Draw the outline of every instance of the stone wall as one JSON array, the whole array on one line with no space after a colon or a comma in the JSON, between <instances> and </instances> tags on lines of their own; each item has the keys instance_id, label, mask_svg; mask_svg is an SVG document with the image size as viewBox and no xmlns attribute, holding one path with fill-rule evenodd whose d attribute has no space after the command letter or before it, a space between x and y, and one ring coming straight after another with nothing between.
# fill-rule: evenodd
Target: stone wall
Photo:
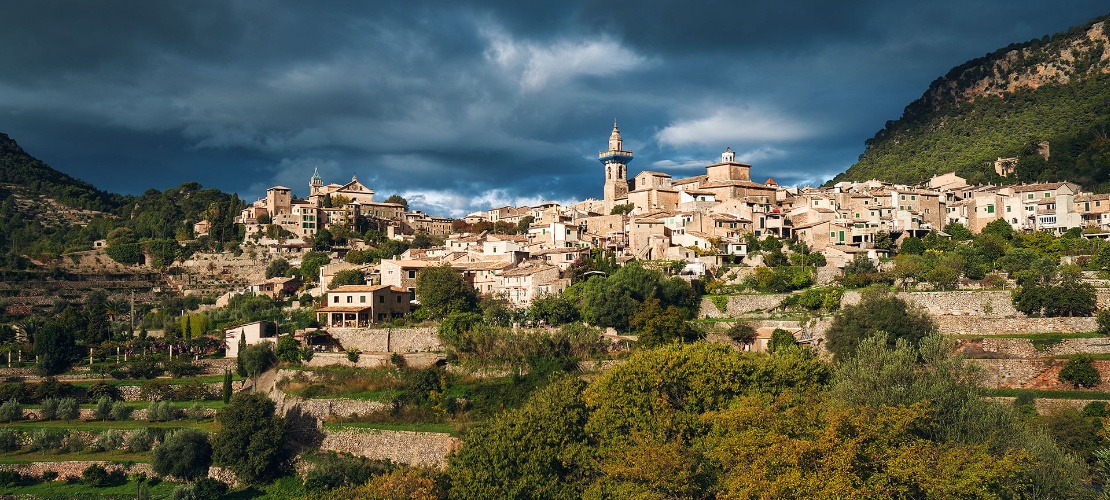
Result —
<instances>
[{"instance_id":1,"label":"stone wall","mask_svg":"<svg viewBox=\"0 0 1110 500\"><path fill-rule=\"evenodd\" d=\"M745 314L757 311L766 311L778 307L783 300L791 294L765 294L761 295L727 295L727 304L725 313L720 311L710 298L703 298L699 308L699 318L725 318L741 316Z\"/></svg>"},{"instance_id":2,"label":"stone wall","mask_svg":"<svg viewBox=\"0 0 1110 500\"><path fill-rule=\"evenodd\" d=\"M376 368L393 366L391 359L394 354L378 353L370 353L362 352L357 362L351 362L347 357L347 353L315 353L312 359L302 363L307 367L320 367L333 365L352 366L363 368ZM445 357L432 351L423 353L411 353L399 354L404 360L405 366L418 369L427 368L435 365Z\"/></svg>"},{"instance_id":3,"label":"stone wall","mask_svg":"<svg viewBox=\"0 0 1110 500\"><path fill-rule=\"evenodd\" d=\"M1102 354L1110 354L1110 340L1101 337L1095 338L1064 339L1054 343L1040 343L1040 350L1030 339L1012 338L998 338L986 337L981 339L965 340L961 342L960 350L969 358L995 358L1018 359L1032 359L1081 353Z\"/></svg>"},{"instance_id":4,"label":"stone wall","mask_svg":"<svg viewBox=\"0 0 1110 500\"><path fill-rule=\"evenodd\" d=\"M1092 317L1058 318L988 318L961 316L934 316L933 320L937 323L939 331L944 334L959 335L999 335L1049 333L1074 333L1095 331L1097 327L1096 319Z\"/></svg>"},{"instance_id":5,"label":"stone wall","mask_svg":"<svg viewBox=\"0 0 1110 500\"><path fill-rule=\"evenodd\" d=\"M367 328L363 329L343 328L334 328L328 329L328 333L341 344L344 349L357 349L363 352L396 352L401 353L434 352L439 351L443 348L438 338L436 327L419 327L417 328Z\"/></svg>"},{"instance_id":6,"label":"stone wall","mask_svg":"<svg viewBox=\"0 0 1110 500\"><path fill-rule=\"evenodd\" d=\"M1013 307L1011 292L1007 290L991 290L989 291L956 291L934 292L900 292L895 295L909 303L923 307L930 315L937 316L949 315L954 316L993 318L1002 318L1025 317ZM841 302L841 306L854 305L860 303L860 291L846 291Z\"/></svg>"},{"instance_id":7,"label":"stone wall","mask_svg":"<svg viewBox=\"0 0 1110 500\"><path fill-rule=\"evenodd\" d=\"M366 429L368 430L345 430L337 431L325 430L323 441L320 446L321 450L350 453L359 456L381 460L385 459L404 464L429 467L445 468L447 456L461 445L460 440L445 433L431 433Z\"/></svg>"},{"instance_id":8,"label":"stone wall","mask_svg":"<svg viewBox=\"0 0 1110 500\"><path fill-rule=\"evenodd\" d=\"M127 474L143 473L148 477L162 477L154 472L150 463L139 463L123 464L104 461L58 461L54 462L40 462L0 465L0 468L17 471L22 475L41 479L43 472L50 471L57 473L56 481L64 481L68 478L80 478L83 471L93 464L99 464L109 471L121 469ZM234 487L238 485L238 480L234 473L221 467L210 466L208 476L224 482ZM170 477L166 478L180 483L185 481L177 478Z\"/></svg>"}]
</instances>

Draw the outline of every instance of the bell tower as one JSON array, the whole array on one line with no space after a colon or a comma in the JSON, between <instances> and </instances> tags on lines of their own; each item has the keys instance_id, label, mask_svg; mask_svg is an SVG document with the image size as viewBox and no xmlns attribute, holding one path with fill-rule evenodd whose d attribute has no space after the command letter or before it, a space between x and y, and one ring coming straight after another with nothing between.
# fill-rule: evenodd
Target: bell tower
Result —
<instances>
[{"instance_id":1,"label":"bell tower","mask_svg":"<svg viewBox=\"0 0 1110 500\"><path fill-rule=\"evenodd\" d=\"M626 203L628 196L627 165L633 158L632 151L624 151L622 137L615 121L609 140L609 150L599 152L599 160L605 167L605 181L603 191L603 204L606 215L611 211L614 205Z\"/></svg>"}]
</instances>

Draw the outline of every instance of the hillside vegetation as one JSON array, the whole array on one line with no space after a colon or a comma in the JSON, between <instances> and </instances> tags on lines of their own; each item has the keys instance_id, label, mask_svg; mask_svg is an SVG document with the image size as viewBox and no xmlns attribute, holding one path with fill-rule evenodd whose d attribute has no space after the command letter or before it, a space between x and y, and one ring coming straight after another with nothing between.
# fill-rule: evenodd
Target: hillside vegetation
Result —
<instances>
[{"instance_id":1,"label":"hillside vegetation","mask_svg":"<svg viewBox=\"0 0 1110 500\"><path fill-rule=\"evenodd\" d=\"M959 65L933 82L923 96L906 107L901 119L886 122L885 127L865 142L866 149L853 166L832 181L878 179L903 183L917 183L944 172L955 171L973 182L995 182L1072 180L1091 190L1110 191L1110 142L1107 135L1110 123L1110 23L1107 15L1065 32L1013 45ZM993 173L993 161L999 157L1021 157L1015 177L1005 180ZM1052 153L1047 161L1036 154L1034 142L1049 141Z\"/></svg>"}]
</instances>

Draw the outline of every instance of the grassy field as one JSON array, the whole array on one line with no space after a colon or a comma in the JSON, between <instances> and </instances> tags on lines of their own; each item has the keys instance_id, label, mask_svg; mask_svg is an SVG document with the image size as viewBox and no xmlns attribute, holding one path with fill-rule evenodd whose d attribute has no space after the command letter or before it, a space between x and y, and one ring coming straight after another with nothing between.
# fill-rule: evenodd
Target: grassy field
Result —
<instances>
[{"instance_id":1,"label":"grassy field","mask_svg":"<svg viewBox=\"0 0 1110 500\"><path fill-rule=\"evenodd\" d=\"M99 421L19 421L11 423L0 423L0 428L13 428L21 431L28 432L43 428L51 428L65 430L93 431L97 432L109 429L130 430L145 428L165 428L169 429L188 428L193 428L208 432L215 431L215 424L210 418L199 422L192 420L177 420L166 422L152 422L145 420Z\"/></svg>"},{"instance_id":2,"label":"grassy field","mask_svg":"<svg viewBox=\"0 0 1110 500\"><path fill-rule=\"evenodd\" d=\"M95 487L78 483L69 483L61 481L52 481L48 483L39 483L6 488L2 489L2 495L11 495L18 498L33 498L43 500L84 498L85 499L132 499L136 498L137 483L130 481L116 486L102 487ZM178 487L179 483L167 482L163 481L148 488L152 499L170 498L174 489Z\"/></svg>"}]
</instances>

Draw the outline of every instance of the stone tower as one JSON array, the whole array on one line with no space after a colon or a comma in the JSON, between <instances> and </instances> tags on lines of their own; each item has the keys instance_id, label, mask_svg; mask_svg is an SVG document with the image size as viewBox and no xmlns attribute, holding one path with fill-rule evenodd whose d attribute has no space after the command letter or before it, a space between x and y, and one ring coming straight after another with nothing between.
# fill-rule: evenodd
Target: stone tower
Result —
<instances>
[{"instance_id":1,"label":"stone tower","mask_svg":"<svg viewBox=\"0 0 1110 500\"><path fill-rule=\"evenodd\" d=\"M599 151L599 161L605 165L605 181L603 191L603 207L606 215L611 211L614 205L626 203L628 196L627 165L633 158L632 152L623 150L622 143L622 138L615 122L610 137L608 151Z\"/></svg>"},{"instance_id":2,"label":"stone tower","mask_svg":"<svg viewBox=\"0 0 1110 500\"><path fill-rule=\"evenodd\" d=\"M312 176L310 180L310 188L309 197L317 195L322 194L323 186L322 180L318 172L318 168L315 168Z\"/></svg>"}]
</instances>

